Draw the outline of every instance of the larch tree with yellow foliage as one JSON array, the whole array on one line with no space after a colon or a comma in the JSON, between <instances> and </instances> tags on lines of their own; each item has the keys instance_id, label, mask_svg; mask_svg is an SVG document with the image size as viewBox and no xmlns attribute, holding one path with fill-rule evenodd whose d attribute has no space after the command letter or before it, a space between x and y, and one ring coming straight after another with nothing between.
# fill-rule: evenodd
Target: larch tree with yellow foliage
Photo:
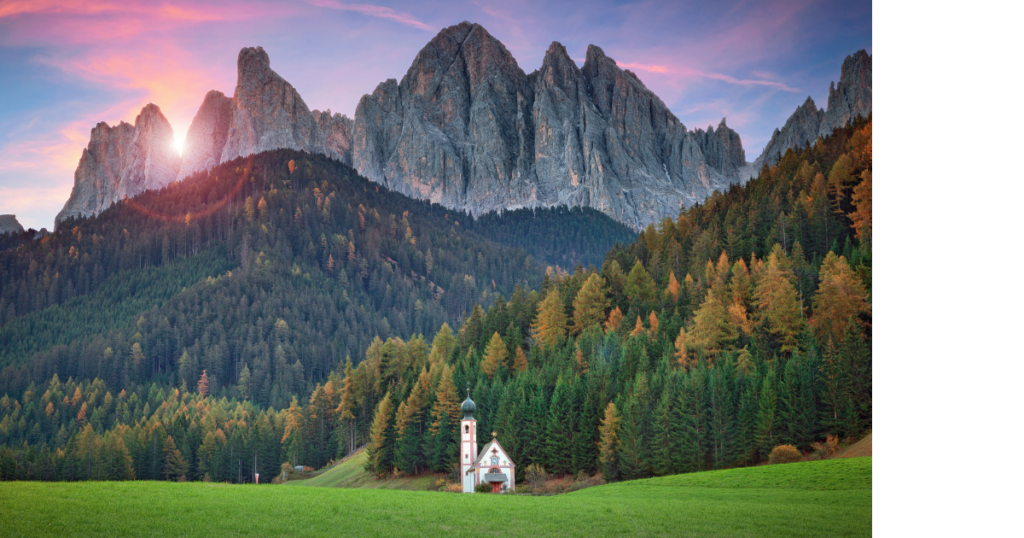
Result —
<instances>
[{"instance_id":1,"label":"larch tree with yellow foliage","mask_svg":"<svg viewBox=\"0 0 1024 538\"><path fill-rule=\"evenodd\" d=\"M555 349L566 338L566 317L559 291L557 286L552 286L539 306L537 315L532 326L533 335L536 345L543 350Z\"/></svg>"},{"instance_id":2,"label":"larch tree with yellow foliage","mask_svg":"<svg viewBox=\"0 0 1024 538\"><path fill-rule=\"evenodd\" d=\"M595 273L590 275L577 294L573 301L573 333L578 334L591 326L600 324L605 318L605 311L610 304L604 279L599 274Z\"/></svg>"},{"instance_id":3,"label":"larch tree with yellow foliage","mask_svg":"<svg viewBox=\"0 0 1024 538\"><path fill-rule=\"evenodd\" d=\"M830 339L838 343L843 337L849 323L856 323L859 316L870 311L865 287L844 256L838 256L830 251L823 262L819 271L820 283L813 300L814 315L812 325L819 341L824 342Z\"/></svg>"},{"instance_id":4,"label":"larch tree with yellow foliage","mask_svg":"<svg viewBox=\"0 0 1024 538\"><path fill-rule=\"evenodd\" d=\"M709 357L714 357L735 343L738 337L738 331L730 322L730 314L719 298L709 289L706 294L706 298L695 314L691 328L687 333L686 348L696 353L701 353Z\"/></svg>"},{"instance_id":5,"label":"larch tree with yellow foliage","mask_svg":"<svg viewBox=\"0 0 1024 538\"><path fill-rule=\"evenodd\" d=\"M501 337L498 332L494 332L485 349L484 358L481 364L481 367L486 375L492 379L501 366L505 366L508 355L506 344Z\"/></svg>"},{"instance_id":6,"label":"larch tree with yellow foliage","mask_svg":"<svg viewBox=\"0 0 1024 538\"><path fill-rule=\"evenodd\" d=\"M794 278L786 263L785 254L777 243L768 259L767 263L758 278L755 295L759 325L775 338L782 352L789 353L798 350L798 340L806 324L797 292L792 282Z\"/></svg>"}]
</instances>

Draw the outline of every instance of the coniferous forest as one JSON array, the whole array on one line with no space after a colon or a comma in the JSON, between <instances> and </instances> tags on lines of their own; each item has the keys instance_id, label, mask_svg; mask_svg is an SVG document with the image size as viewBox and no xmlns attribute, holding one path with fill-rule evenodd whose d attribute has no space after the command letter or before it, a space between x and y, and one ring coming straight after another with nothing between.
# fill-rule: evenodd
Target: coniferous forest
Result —
<instances>
[{"instance_id":1,"label":"coniferous forest","mask_svg":"<svg viewBox=\"0 0 1024 538\"><path fill-rule=\"evenodd\" d=\"M250 481L254 464L263 476L275 476L283 462L319 467L366 444L371 472L450 472L457 461L459 406L470 386L481 433L495 431L520 471L536 462L555 474L600 472L611 480L756 464L783 443L805 450L829 436L854 437L871 429L871 119L861 120L761 170L760 176L634 235L598 212L561 209L513 212L476 218L388 192L334 161L284 149L234 161L167 188L126 201L94 218L63 223L54 234L0 253L0 479L140 479Z\"/></svg>"}]
</instances>

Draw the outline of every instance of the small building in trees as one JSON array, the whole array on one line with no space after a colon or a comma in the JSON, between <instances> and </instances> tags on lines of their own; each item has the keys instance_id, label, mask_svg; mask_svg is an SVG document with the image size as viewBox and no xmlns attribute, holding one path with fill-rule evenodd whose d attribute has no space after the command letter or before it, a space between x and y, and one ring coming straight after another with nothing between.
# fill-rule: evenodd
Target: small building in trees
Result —
<instances>
[{"instance_id":1,"label":"small building in trees","mask_svg":"<svg viewBox=\"0 0 1024 538\"><path fill-rule=\"evenodd\" d=\"M473 417L476 406L467 393L467 398L462 404L461 408L464 415L460 425L461 444L460 459L460 474L462 481L462 489L464 493L473 493L478 484L490 484L494 493L504 492L515 487L514 463L496 437L496 433L492 433L492 439L478 453L477 442L476 421Z\"/></svg>"}]
</instances>

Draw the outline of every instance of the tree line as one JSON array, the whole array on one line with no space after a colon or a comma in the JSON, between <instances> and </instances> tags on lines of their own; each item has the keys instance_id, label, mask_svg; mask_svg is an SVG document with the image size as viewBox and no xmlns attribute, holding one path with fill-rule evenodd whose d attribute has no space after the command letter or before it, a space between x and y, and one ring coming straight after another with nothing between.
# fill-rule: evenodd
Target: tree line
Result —
<instances>
[{"instance_id":1,"label":"tree line","mask_svg":"<svg viewBox=\"0 0 1024 538\"><path fill-rule=\"evenodd\" d=\"M811 147L789 152L745 186L737 186L644 231L633 244L612 247L600 269L577 266L572 273L550 268L541 281L492 294L486 308L477 301L455 333L446 322L435 331L372 338L360 354L336 359L318 383L304 377L309 397L291 392L287 404L265 411L280 420L279 461L320 466L365 444L369 452L368 467L373 473L451 471L458 459L458 406L470 386L480 432L496 432L520 470L535 462L556 473L602 472L612 480L751 464L764 460L775 445L790 444L804 450L827 435L855 437L871 428L871 119L859 121ZM11 453L65 450L56 436L30 437L34 421L15 417L8 401L0 425ZM243 383L219 392L225 405L265 407L251 390L252 372L245 363ZM292 344L292 324L263 328L265 337ZM187 382L176 390L178 401L209 401L192 395L200 388ZM189 479L202 476L196 459L189 462ZM24 410L36 396L24 393L19 407ZM193 358L177 357L177 374ZM158 390L175 390L178 378ZM428 345L422 334L435 334Z\"/></svg>"}]
</instances>

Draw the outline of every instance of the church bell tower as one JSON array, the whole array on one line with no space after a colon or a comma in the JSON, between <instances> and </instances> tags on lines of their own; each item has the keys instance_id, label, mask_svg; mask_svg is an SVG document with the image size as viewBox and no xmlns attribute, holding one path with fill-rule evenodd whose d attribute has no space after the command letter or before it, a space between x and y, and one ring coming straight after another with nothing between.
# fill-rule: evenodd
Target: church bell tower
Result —
<instances>
[{"instance_id":1,"label":"church bell tower","mask_svg":"<svg viewBox=\"0 0 1024 538\"><path fill-rule=\"evenodd\" d=\"M462 492L467 493L473 493L476 486L477 473L469 473L470 467L476 462L477 454L476 420L472 417L477 407L469 396L469 389L467 383L467 397L461 406L463 417L460 424L461 447L460 454L460 473L462 484Z\"/></svg>"}]
</instances>

